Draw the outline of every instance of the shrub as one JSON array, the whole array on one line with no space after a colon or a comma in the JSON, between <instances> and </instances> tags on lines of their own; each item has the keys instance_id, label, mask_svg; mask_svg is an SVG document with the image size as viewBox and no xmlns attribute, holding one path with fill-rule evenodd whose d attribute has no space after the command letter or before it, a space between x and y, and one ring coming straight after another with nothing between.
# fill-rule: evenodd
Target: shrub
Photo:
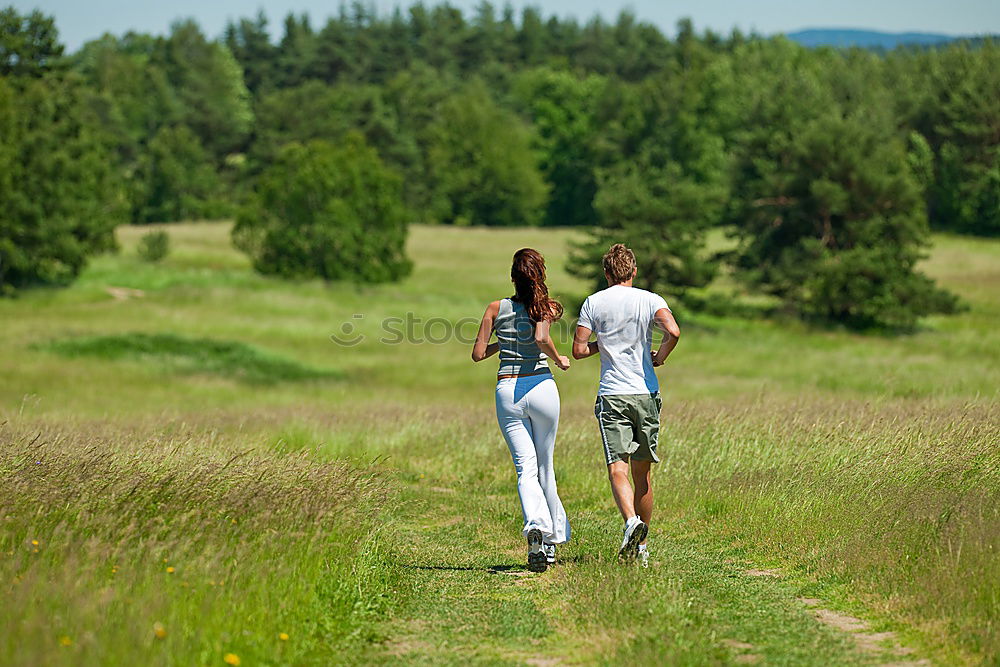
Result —
<instances>
[{"instance_id":1,"label":"shrub","mask_svg":"<svg viewBox=\"0 0 1000 667\"><path fill-rule=\"evenodd\" d=\"M327 280L350 280L360 282L383 282L401 279L411 271L411 262L405 257L406 213L402 203L401 179L381 162L374 150L367 146L360 135L350 134L341 146L318 140L303 144L293 143L281 151L275 163L261 175L251 202L240 215L233 231L234 244L250 256L256 269L264 274L293 278L321 277Z\"/></svg>"},{"instance_id":2,"label":"shrub","mask_svg":"<svg viewBox=\"0 0 1000 667\"><path fill-rule=\"evenodd\" d=\"M169 252L169 236L166 232L161 230L147 233L142 236L138 245L138 252L141 258L148 262L158 262L165 258Z\"/></svg>"}]
</instances>

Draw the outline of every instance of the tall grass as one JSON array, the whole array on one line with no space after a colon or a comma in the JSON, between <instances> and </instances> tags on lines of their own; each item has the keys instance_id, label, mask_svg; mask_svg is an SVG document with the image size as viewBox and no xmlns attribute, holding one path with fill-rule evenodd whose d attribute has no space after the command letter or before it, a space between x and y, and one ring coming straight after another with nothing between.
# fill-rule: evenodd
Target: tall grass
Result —
<instances>
[{"instance_id":1,"label":"tall grass","mask_svg":"<svg viewBox=\"0 0 1000 667\"><path fill-rule=\"evenodd\" d=\"M98 259L70 290L30 292L0 304L0 475L0 653L10 664L220 664L229 652L248 664L324 664L377 657L381 638L429 610L414 607L414 562L519 562L522 546L508 453L498 434L492 407L492 366L471 364L462 341L380 343L384 317L478 318L487 302L509 293L509 255L533 245L546 253L553 292L571 304L588 290L562 270L571 231L415 228L409 244L416 272L401 284L372 287L268 280L255 275L229 244L226 224L190 224L171 227L172 254L153 266L131 252L143 230L121 229L123 254ZM910 641L944 663L1000 660L1000 537L999 358L1000 243L941 236L924 268L970 303L968 313L930 320L912 337L867 337L784 322L678 312L685 338L660 375L665 399L653 545L663 567L641 583L618 574L609 553L619 526L608 493L592 412L598 364L584 361L557 377L564 407L556 460L561 491L576 531L565 568L531 588L480 599L467 619L438 599L442 627L454 629L438 657L459 646L486 661L514 660L502 650L562 636L558 648L579 661L725 661L716 628L759 622L754 608L788 629L788 641L767 660L819 664L838 655L836 637L796 649L793 639L812 619L792 612L756 584L718 579L729 557L781 569L798 590L911 634ZM354 347L337 347L329 339L347 321L366 339ZM477 532L461 534L461 551L445 538L463 512ZM335 381L285 382L283 369L310 377L336 368ZM643 621L634 626L612 620L625 599ZM144 291L122 301L108 293L109 286ZM52 339L72 348L67 355L52 354Z\"/></svg>"},{"instance_id":2,"label":"tall grass","mask_svg":"<svg viewBox=\"0 0 1000 667\"><path fill-rule=\"evenodd\" d=\"M659 484L668 499L666 506L745 546L748 552L770 564L794 568L804 579L814 582L820 597L863 602L906 626L920 627L934 643L953 638L971 654L1000 657L1000 558L1000 408L995 403L960 406L890 402L873 405L807 399L774 406L763 404L731 405L707 412L703 406L680 410Z\"/></svg>"},{"instance_id":3,"label":"tall grass","mask_svg":"<svg viewBox=\"0 0 1000 667\"><path fill-rule=\"evenodd\" d=\"M154 436L136 441L128 431L45 430L36 432L7 423L0 433L0 572L4 603L0 610L0 651L4 664L221 664L226 653L236 655L248 665L268 662L326 664L331 656L371 639L369 617L380 612L398 585L398 571L384 556L381 535L373 529L390 496L383 480L341 462L318 460L307 452L284 454L243 448L244 444L209 433L192 437Z\"/></svg>"}]
</instances>

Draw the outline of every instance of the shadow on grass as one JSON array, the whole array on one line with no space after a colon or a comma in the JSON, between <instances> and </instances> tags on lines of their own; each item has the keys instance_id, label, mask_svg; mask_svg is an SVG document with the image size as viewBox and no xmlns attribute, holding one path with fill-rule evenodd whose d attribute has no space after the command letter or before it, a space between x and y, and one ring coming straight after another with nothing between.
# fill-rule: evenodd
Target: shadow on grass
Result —
<instances>
[{"instance_id":1,"label":"shadow on grass","mask_svg":"<svg viewBox=\"0 0 1000 667\"><path fill-rule=\"evenodd\" d=\"M483 566L424 565L411 564L406 564L401 567L413 570L442 571L458 571L504 573L530 572L525 564L506 564ZM601 559L591 554L581 554L570 557L564 558L558 558L555 565L549 567L559 567L560 565L596 562Z\"/></svg>"},{"instance_id":2,"label":"shadow on grass","mask_svg":"<svg viewBox=\"0 0 1000 667\"><path fill-rule=\"evenodd\" d=\"M152 362L166 370L181 373L216 375L254 384L290 381L326 380L343 378L343 374L337 371L314 368L237 341L191 338L170 334L129 333L120 335L78 337L39 344L32 347L52 351L68 358L89 357L113 361L126 359Z\"/></svg>"},{"instance_id":3,"label":"shadow on grass","mask_svg":"<svg viewBox=\"0 0 1000 667\"><path fill-rule=\"evenodd\" d=\"M479 566L459 566L437 565L403 565L404 568L415 570L444 571L468 571L472 572L476 571L483 572L499 573L510 572L526 572L530 571L523 565L501 564L503 565Z\"/></svg>"}]
</instances>

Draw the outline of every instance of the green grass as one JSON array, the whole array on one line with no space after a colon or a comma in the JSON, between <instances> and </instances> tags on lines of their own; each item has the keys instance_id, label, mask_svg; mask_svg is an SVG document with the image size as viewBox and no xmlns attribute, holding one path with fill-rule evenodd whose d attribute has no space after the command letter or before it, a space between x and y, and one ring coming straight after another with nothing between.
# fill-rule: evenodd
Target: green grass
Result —
<instances>
[{"instance_id":1,"label":"green grass","mask_svg":"<svg viewBox=\"0 0 1000 667\"><path fill-rule=\"evenodd\" d=\"M684 340L660 375L665 397L662 463L656 473L657 510L651 538L655 566L646 571L622 570L613 559L619 524L611 503L591 411L597 362L579 362L557 378L564 408L555 464L575 537L561 552L564 564L540 577L525 573L512 466L492 414L492 363L472 364L465 341L427 342L445 322L471 335L486 303L509 293L509 258L519 247L534 246L547 255L551 291L571 304L588 288L563 270L572 231L414 228L409 245L416 272L400 284L373 286L274 281L253 274L245 258L229 246L227 224L169 225L171 253L156 265L141 261L135 247L148 228L121 228L121 254L98 258L69 290L37 290L0 302L0 521L1 640L3 664L221 664L225 653L239 654L243 665L373 662L521 664L534 659L576 663L720 664L758 658L769 664L870 664L925 658L946 665L1000 660L1000 416L997 405L1000 370L1000 242L940 236L923 268L969 303L968 313L928 319L914 336L870 337L783 321L678 312ZM874 631L893 630L914 656L859 651L849 636L816 622L801 596L867 620ZM410 313L414 340L388 345L382 321ZM330 341L349 322L365 339L351 348ZM751 577L753 569L778 569L778 577ZM733 293L724 276L709 292ZM570 321L557 330L566 350Z\"/></svg>"}]
</instances>

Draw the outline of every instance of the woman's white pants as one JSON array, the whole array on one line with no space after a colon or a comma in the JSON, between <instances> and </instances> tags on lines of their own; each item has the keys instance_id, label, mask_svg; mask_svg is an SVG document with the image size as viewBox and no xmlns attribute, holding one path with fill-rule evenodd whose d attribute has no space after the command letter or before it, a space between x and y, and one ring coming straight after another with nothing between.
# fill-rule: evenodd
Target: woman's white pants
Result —
<instances>
[{"instance_id":1,"label":"woman's white pants","mask_svg":"<svg viewBox=\"0 0 1000 667\"><path fill-rule=\"evenodd\" d=\"M560 400L556 383L550 374L498 380L496 391L496 407L498 423L510 450L517 475L517 484L524 522L523 533L535 528L541 530L545 542L553 544L565 543L570 537L570 526L563 506L558 496L553 461L553 456L560 411Z\"/></svg>"}]
</instances>

